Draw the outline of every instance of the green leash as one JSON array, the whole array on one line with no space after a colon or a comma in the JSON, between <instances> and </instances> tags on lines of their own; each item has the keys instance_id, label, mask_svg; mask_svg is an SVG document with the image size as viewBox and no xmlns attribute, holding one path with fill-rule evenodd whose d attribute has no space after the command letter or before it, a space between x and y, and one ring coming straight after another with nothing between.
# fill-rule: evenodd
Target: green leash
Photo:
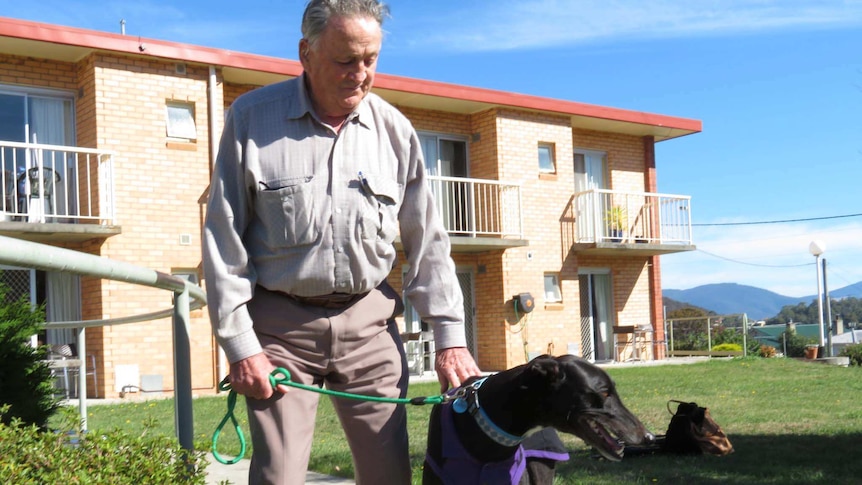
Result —
<instances>
[{"instance_id":1,"label":"green leash","mask_svg":"<svg viewBox=\"0 0 862 485\"><path fill-rule=\"evenodd\" d=\"M230 387L229 376L223 379L219 385L219 391L229 391L227 402L227 413L215 430L212 439L212 446L211 450L214 458L220 463L230 465L237 463L244 457L246 450L246 443L244 435L234 414L238 394ZM358 400L397 404L409 404L413 405L440 404L449 399L444 395L428 397L402 398L392 398L367 396L331 390L293 382L289 371L283 368L275 368L269 377L271 385L274 389L281 384L326 395ZM240 443L240 453L234 458L229 460L221 456L217 450L217 442L223 428L229 419L232 423Z\"/></svg>"}]
</instances>

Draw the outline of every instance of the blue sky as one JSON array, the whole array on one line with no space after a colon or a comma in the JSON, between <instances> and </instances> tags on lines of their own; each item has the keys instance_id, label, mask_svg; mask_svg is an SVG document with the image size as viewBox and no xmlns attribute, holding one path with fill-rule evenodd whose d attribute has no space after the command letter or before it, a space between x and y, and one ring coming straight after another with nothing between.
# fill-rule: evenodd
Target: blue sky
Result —
<instances>
[{"instance_id":1,"label":"blue sky","mask_svg":"<svg viewBox=\"0 0 862 485\"><path fill-rule=\"evenodd\" d=\"M791 297L817 293L814 259L807 250L810 240L825 241L831 290L862 280L862 216L781 224L709 226L713 224L818 218L862 213L862 0L831 1L775 0L570 0L441 0L430 2L391 0L392 16L387 22L380 72L702 120L703 133L657 144L658 185L661 193L691 195L696 251L662 257L663 287L683 289L709 283L732 282L762 287ZM31 2L0 0L0 15L117 33L124 18L127 34L295 59L303 1L142 0L132 1L46 0Z\"/></svg>"}]
</instances>

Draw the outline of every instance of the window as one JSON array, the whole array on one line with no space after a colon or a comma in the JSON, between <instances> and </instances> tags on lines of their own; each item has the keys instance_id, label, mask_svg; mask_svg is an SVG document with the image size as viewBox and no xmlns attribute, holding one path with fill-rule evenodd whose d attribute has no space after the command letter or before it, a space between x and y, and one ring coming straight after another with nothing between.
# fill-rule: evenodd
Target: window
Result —
<instances>
[{"instance_id":1,"label":"window","mask_svg":"<svg viewBox=\"0 0 862 485\"><path fill-rule=\"evenodd\" d=\"M194 105L187 103L168 102L166 106L166 131L167 137L172 138L191 141L196 140L196 128L194 118Z\"/></svg>"},{"instance_id":2,"label":"window","mask_svg":"<svg viewBox=\"0 0 862 485\"><path fill-rule=\"evenodd\" d=\"M469 233L474 230L472 205L467 184L451 180L443 180L439 177L464 178L469 176L468 152L467 139L456 135L451 135L428 133L419 133L427 175L434 177L429 181L437 204L437 209L443 220L444 226L451 234L458 233Z\"/></svg>"},{"instance_id":3,"label":"window","mask_svg":"<svg viewBox=\"0 0 862 485\"><path fill-rule=\"evenodd\" d=\"M594 189L609 189L607 169L607 154L604 152L576 149L574 153L575 191L579 192Z\"/></svg>"},{"instance_id":4,"label":"window","mask_svg":"<svg viewBox=\"0 0 862 485\"><path fill-rule=\"evenodd\" d=\"M554 173L556 172L554 156L554 147L550 144L540 143L538 146L538 153L539 169L541 173Z\"/></svg>"},{"instance_id":5,"label":"window","mask_svg":"<svg viewBox=\"0 0 862 485\"><path fill-rule=\"evenodd\" d=\"M419 135L426 167L426 173L433 176L456 177L468 177L467 140L456 135L447 135L422 132Z\"/></svg>"},{"instance_id":6,"label":"window","mask_svg":"<svg viewBox=\"0 0 862 485\"><path fill-rule=\"evenodd\" d=\"M548 303L558 303L562 302L561 292L558 274L544 274L544 280L545 302Z\"/></svg>"},{"instance_id":7,"label":"window","mask_svg":"<svg viewBox=\"0 0 862 485\"><path fill-rule=\"evenodd\" d=\"M74 94L66 91L0 85L0 142L13 142L39 144L43 146L28 148L3 144L0 148L0 190L3 194L0 198L0 211L28 216L24 220L43 222L42 215L71 214L78 208L77 198L78 184L72 181L77 180L77 164L69 154L59 150L53 150L43 145L75 146ZM28 196L32 187L38 187L39 173L26 174L35 167L41 167L46 198L33 204ZM47 222L69 222L66 220L53 219Z\"/></svg>"}]
</instances>

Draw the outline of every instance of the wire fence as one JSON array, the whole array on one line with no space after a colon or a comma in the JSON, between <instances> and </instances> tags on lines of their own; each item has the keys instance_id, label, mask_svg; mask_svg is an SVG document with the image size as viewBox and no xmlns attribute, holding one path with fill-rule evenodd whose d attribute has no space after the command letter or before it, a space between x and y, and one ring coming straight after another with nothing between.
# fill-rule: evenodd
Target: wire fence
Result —
<instances>
[{"instance_id":1,"label":"wire fence","mask_svg":"<svg viewBox=\"0 0 862 485\"><path fill-rule=\"evenodd\" d=\"M697 317L690 317L669 319L665 321L665 331L668 341L668 356L672 357L689 356L706 356L713 357L726 356L747 355L749 324L747 314L714 315ZM741 347L737 351L736 346Z\"/></svg>"}]
</instances>

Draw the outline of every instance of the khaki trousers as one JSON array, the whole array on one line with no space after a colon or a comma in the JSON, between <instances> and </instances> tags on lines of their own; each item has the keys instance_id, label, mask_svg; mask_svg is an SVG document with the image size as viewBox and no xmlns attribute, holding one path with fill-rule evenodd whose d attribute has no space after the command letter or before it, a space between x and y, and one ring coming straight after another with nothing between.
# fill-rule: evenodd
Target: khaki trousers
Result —
<instances>
[{"instance_id":1,"label":"khaki trousers","mask_svg":"<svg viewBox=\"0 0 862 485\"><path fill-rule=\"evenodd\" d=\"M258 287L248 306L258 338L273 365L287 369L293 381L309 385L325 386L333 390L380 397L405 397L409 377L403 348L393 317L403 311L400 296L385 283L346 309L333 309L304 305L287 296ZM319 394L292 387L286 395L278 394L267 400L246 399L254 451L249 474L249 484L301 485L305 483ZM357 485L409 484L411 480L405 406L340 398L331 398L351 449Z\"/></svg>"}]
</instances>

